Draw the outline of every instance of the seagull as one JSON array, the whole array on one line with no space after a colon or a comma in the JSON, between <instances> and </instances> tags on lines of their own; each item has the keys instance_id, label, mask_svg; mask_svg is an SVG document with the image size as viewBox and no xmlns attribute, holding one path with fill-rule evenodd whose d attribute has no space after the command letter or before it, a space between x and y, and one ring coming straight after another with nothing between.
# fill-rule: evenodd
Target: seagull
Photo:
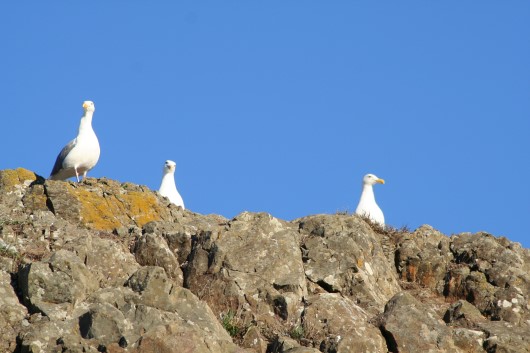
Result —
<instances>
[{"instance_id":1,"label":"seagull","mask_svg":"<svg viewBox=\"0 0 530 353\"><path fill-rule=\"evenodd\" d=\"M355 212L356 214L370 218L373 221L380 224L381 226L385 226L384 215L382 211L376 203L373 189L373 185L377 183L383 184L386 182L384 180L379 178L373 174L366 174L363 179L363 187L359 203Z\"/></svg>"},{"instance_id":2,"label":"seagull","mask_svg":"<svg viewBox=\"0 0 530 353\"><path fill-rule=\"evenodd\" d=\"M160 195L167 197L170 201L172 203L185 209L183 200L176 187L174 176L175 171L176 167L176 163L170 160L166 160L163 169L163 175L159 191Z\"/></svg>"},{"instance_id":3,"label":"seagull","mask_svg":"<svg viewBox=\"0 0 530 353\"><path fill-rule=\"evenodd\" d=\"M75 176L78 182L80 181L79 174L86 178L87 172L93 168L97 163L100 156L100 148L98 139L92 127L92 119L95 109L93 101L85 101L82 106L84 110L84 114L81 118L77 137L68 143L61 151L58 155L49 179L56 180L65 180L71 177Z\"/></svg>"}]
</instances>

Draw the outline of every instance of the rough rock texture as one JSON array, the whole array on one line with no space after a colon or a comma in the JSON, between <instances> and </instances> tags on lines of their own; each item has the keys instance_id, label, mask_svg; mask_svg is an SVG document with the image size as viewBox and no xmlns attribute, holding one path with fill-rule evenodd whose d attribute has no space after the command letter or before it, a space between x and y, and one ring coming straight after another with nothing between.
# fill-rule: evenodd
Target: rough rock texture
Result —
<instances>
[{"instance_id":1,"label":"rough rock texture","mask_svg":"<svg viewBox=\"0 0 530 353\"><path fill-rule=\"evenodd\" d=\"M104 179L88 179L80 183L46 180L25 169L0 171L0 352L254 352L258 353L353 352L530 352L530 251L502 237L498 238L486 233L464 233L448 237L428 226L423 226L414 231L383 229L355 215L318 215L287 222L265 213L244 212L230 220L218 215L200 215L177 207L146 187Z\"/></svg>"},{"instance_id":2,"label":"rough rock texture","mask_svg":"<svg viewBox=\"0 0 530 353\"><path fill-rule=\"evenodd\" d=\"M320 289L333 293L339 293L354 298L358 304L374 313L381 311L388 300L396 293L400 291L397 275L386 258L376 233L370 228L368 224L359 218L345 215L329 216L322 215L303 218L297 221L302 235L303 233L302 246L305 274L312 283L318 285Z\"/></svg>"}]
</instances>

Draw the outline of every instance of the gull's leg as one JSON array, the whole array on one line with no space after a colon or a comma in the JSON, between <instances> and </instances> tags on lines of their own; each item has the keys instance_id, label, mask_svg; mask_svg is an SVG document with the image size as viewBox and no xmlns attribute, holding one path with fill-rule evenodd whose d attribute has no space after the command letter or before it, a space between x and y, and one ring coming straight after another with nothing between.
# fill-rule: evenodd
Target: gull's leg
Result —
<instances>
[{"instance_id":1,"label":"gull's leg","mask_svg":"<svg viewBox=\"0 0 530 353\"><path fill-rule=\"evenodd\" d=\"M88 170L85 170L83 174L83 180L87 178L86 177Z\"/></svg>"},{"instance_id":2,"label":"gull's leg","mask_svg":"<svg viewBox=\"0 0 530 353\"><path fill-rule=\"evenodd\" d=\"M80 182L79 176L76 165L74 168L76 176L77 182Z\"/></svg>"}]
</instances>

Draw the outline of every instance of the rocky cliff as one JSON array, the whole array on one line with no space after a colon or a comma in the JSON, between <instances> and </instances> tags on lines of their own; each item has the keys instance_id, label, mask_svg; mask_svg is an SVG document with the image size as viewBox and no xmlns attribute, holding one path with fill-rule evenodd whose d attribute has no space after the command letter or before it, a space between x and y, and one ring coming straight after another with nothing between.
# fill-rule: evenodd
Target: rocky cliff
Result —
<instances>
[{"instance_id":1,"label":"rocky cliff","mask_svg":"<svg viewBox=\"0 0 530 353\"><path fill-rule=\"evenodd\" d=\"M46 180L25 169L0 171L0 352L274 352L278 353L329 352L530 352L530 251L513 242L484 233L446 236L426 225L414 231L379 228L354 215L315 215L287 222L263 213L243 213L231 220L215 215L202 215L178 208L146 187L104 179L91 179L78 183Z\"/></svg>"}]
</instances>

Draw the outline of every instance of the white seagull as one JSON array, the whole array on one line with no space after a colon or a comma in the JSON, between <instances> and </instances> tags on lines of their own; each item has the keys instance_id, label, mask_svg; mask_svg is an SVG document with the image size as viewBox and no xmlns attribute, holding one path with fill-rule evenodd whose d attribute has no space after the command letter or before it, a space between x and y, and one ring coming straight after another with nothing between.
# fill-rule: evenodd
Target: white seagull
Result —
<instances>
[{"instance_id":1,"label":"white seagull","mask_svg":"<svg viewBox=\"0 0 530 353\"><path fill-rule=\"evenodd\" d=\"M363 186L361 195L359 203L355 212L356 214L368 217L373 221L380 224L381 226L385 225L384 215L382 211L376 203L373 189L373 185L377 183L383 184L386 182L384 180L379 178L373 174L366 174L363 179Z\"/></svg>"},{"instance_id":2,"label":"white seagull","mask_svg":"<svg viewBox=\"0 0 530 353\"><path fill-rule=\"evenodd\" d=\"M98 139L92 127L92 119L95 109L93 101L85 101L83 104L84 114L81 118L77 137L68 143L61 151L57 157L55 164L49 178L53 180L65 180L71 177L76 177L78 182L80 181L79 174L85 178L88 171L92 169L97 164L100 154L100 148Z\"/></svg>"},{"instance_id":3,"label":"white seagull","mask_svg":"<svg viewBox=\"0 0 530 353\"><path fill-rule=\"evenodd\" d=\"M183 200L176 187L174 176L176 165L175 161L167 160L164 165L163 170L163 175L159 191L160 195L167 197L170 201L172 203L185 209Z\"/></svg>"}]
</instances>

